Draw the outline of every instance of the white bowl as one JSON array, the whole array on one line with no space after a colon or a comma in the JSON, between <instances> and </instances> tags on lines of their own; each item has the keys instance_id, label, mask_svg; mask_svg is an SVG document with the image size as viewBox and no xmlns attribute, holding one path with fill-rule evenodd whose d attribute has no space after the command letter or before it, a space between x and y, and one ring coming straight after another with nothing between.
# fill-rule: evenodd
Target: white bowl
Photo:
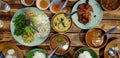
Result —
<instances>
[{"instance_id":1,"label":"white bowl","mask_svg":"<svg viewBox=\"0 0 120 58\"><path fill-rule=\"evenodd\" d=\"M39 9L44 10L48 9L50 2L49 0L46 0L48 4L49 5L45 8L41 8L40 6L40 2L43 0L36 0L36 5Z\"/></svg>"},{"instance_id":2,"label":"white bowl","mask_svg":"<svg viewBox=\"0 0 120 58\"><path fill-rule=\"evenodd\" d=\"M27 4L26 5L25 0L21 0L21 3L25 6L30 6L34 4L35 0L32 0L34 1L30 4Z\"/></svg>"}]
</instances>

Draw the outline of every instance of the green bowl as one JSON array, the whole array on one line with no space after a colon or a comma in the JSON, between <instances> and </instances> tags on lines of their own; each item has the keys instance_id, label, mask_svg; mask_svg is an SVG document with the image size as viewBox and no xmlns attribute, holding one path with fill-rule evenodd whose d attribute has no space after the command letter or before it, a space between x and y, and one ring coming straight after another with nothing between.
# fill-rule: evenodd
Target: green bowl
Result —
<instances>
[{"instance_id":1,"label":"green bowl","mask_svg":"<svg viewBox=\"0 0 120 58\"><path fill-rule=\"evenodd\" d=\"M44 54L46 58L47 58L47 52L45 50L38 48L36 48L28 52L27 57L28 58L33 58L35 52L39 52Z\"/></svg>"},{"instance_id":2,"label":"green bowl","mask_svg":"<svg viewBox=\"0 0 120 58\"><path fill-rule=\"evenodd\" d=\"M75 52L74 57L75 58L79 58L79 54L85 52L83 51L88 51L92 57L93 58L98 58L98 56L95 51L88 47L84 47L79 49Z\"/></svg>"}]
</instances>

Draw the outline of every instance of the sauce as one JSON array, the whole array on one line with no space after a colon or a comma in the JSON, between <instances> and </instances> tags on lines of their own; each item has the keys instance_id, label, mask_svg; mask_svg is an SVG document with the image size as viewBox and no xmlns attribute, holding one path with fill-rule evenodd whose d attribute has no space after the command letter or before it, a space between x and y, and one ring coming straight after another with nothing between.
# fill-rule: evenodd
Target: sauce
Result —
<instances>
[{"instance_id":1,"label":"sauce","mask_svg":"<svg viewBox=\"0 0 120 58\"><path fill-rule=\"evenodd\" d=\"M66 53L69 48L68 49L69 45L69 40L67 36L63 35L56 35L50 39L53 39L49 42L51 42L50 45L52 49L55 49L58 45L59 47L56 52L56 54L62 55ZM64 50L64 46L68 43L67 48L66 46ZM59 42L58 41L58 40L63 41L61 43ZM64 42L64 45L60 44L63 42Z\"/></svg>"},{"instance_id":2,"label":"sauce","mask_svg":"<svg viewBox=\"0 0 120 58\"><path fill-rule=\"evenodd\" d=\"M42 8L47 8L49 4L47 0L41 0L39 6Z\"/></svg>"},{"instance_id":3,"label":"sauce","mask_svg":"<svg viewBox=\"0 0 120 58\"><path fill-rule=\"evenodd\" d=\"M33 0L24 0L26 4L31 5L33 2Z\"/></svg>"},{"instance_id":4,"label":"sauce","mask_svg":"<svg viewBox=\"0 0 120 58\"><path fill-rule=\"evenodd\" d=\"M58 4L53 4L52 6L52 10L55 12L59 12L60 10L60 5Z\"/></svg>"},{"instance_id":5,"label":"sauce","mask_svg":"<svg viewBox=\"0 0 120 58\"><path fill-rule=\"evenodd\" d=\"M69 30L72 24L72 22L70 18L66 17L67 16L63 13L59 13L55 15L52 20L52 27L53 27L55 31L60 32L65 32Z\"/></svg>"},{"instance_id":6,"label":"sauce","mask_svg":"<svg viewBox=\"0 0 120 58\"><path fill-rule=\"evenodd\" d=\"M33 2L33 0L25 0L25 3L29 5L31 5Z\"/></svg>"}]
</instances>

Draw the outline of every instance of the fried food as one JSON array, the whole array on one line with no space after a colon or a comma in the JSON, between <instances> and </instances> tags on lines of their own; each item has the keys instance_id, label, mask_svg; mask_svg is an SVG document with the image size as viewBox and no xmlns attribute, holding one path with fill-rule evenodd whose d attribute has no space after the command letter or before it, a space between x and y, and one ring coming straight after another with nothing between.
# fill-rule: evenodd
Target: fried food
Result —
<instances>
[{"instance_id":1,"label":"fried food","mask_svg":"<svg viewBox=\"0 0 120 58\"><path fill-rule=\"evenodd\" d=\"M91 15L90 11L93 11L92 5L91 7L88 3L85 3L78 5L77 9L80 9L82 11L78 12L78 21L79 21L84 24L85 24L89 23L91 19Z\"/></svg>"}]
</instances>

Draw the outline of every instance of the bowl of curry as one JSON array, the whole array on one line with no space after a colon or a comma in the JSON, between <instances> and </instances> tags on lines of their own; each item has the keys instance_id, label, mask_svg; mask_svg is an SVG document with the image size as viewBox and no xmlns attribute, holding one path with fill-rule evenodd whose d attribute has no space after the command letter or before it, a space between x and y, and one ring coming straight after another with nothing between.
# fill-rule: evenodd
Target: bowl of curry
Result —
<instances>
[{"instance_id":1,"label":"bowl of curry","mask_svg":"<svg viewBox=\"0 0 120 58\"><path fill-rule=\"evenodd\" d=\"M107 37L108 36L100 37L101 36L105 33L105 31L99 28L94 28L92 29L91 29L86 33L85 40L88 46L95 48L101 48L105 46L108 40Z\"/></svg>"},{"instance_id":2,"label":"bowl of curry","mask_svg":"<svg viewBox=\"0 0 120 58\"><path fill-rule=\"evenodd\" d=\"M70 29L72 25L72 21L70 17L67 17L65 13L61 12L59 13L54 15L51 21L51 25L53 29L57 32L62 33L66 32Z\"/></svg>"},{"instance_id":3,"label":"bowl of curry","mask_svg":"<svg viewBox=\"0 0 120 58\"><path fill-rule=\"evenodd\" d=\"M56 34L52 36L51 35L50 42L50 49L53 50L57 47L58 47L58 48L55 53L55 54L59 55L63 55L67 53L69 51L70 47L70 42L71 44L70 40L67 35L61 34Z\"/></svg>"}]
</instances>

